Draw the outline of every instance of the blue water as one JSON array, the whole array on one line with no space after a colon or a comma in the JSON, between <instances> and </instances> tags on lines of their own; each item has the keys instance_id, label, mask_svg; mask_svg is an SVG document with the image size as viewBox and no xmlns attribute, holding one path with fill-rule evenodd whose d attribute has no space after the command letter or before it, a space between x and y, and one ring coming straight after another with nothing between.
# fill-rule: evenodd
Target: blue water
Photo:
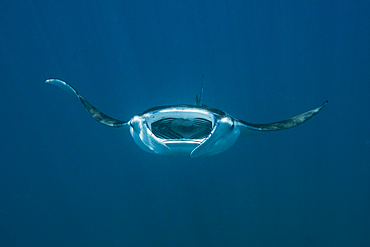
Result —
<instances>
[{"instance_id":1,"label":"blue water","mask_svg":"<svg viewBox=\"0 0 370 247\"><path fill-rule=\"evenodd\" d=\"M147 1L5 1L0 2L1 147L0 156L0 246L212 246L299 246L370 246L370 98L370 3L366 1ZM60 78L70 83L97 108L116 119L127 120L152 106L195 102L195 96L200 90L203 73L205 77L204 103L225 111L237 118L254 123L266 123L285 119L314 108L329 100L327 107L308 122L294 129L241 139L229 150L216 156L201 158L156 156L142 151L133 141L130 135L102 125L92 119L77 100L58 88L41 83L48 78Z\"/></svg>"}]
</instances>

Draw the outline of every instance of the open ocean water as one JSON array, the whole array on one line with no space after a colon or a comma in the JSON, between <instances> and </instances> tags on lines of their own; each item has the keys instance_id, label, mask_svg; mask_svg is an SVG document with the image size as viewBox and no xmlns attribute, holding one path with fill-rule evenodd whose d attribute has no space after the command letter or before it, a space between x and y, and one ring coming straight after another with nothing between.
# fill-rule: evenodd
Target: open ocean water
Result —
<instances>
[{"instance_id":1,"label":"open ocean water","mask_svg":"<svg viewBox=\"0 0 370 247\"><path fill-rule=\"evenodd\" d=\"M39 1L3 0L0 4L1 145L0 154L0 246L118 246L199 247L280 246L309 247L314 246L370 247L370 1L285 1L224 1L150 1L146 0L128 1ZM153 106L171 104L194 103L201 86L202 74L205 74L204 103L225 111L237 118L254 123L266 123L286 119L314 108L329 100L325 109L306 123L294 129L258 136L240 139L227 151L216 156L200 158L159 156L144 152L134 143L130 135L102 125L92 119L77 100L58 88L42 83L46 78L59 78L68 82L96 107L110 116L125 120Z\"/></svg>"}]
</instances>

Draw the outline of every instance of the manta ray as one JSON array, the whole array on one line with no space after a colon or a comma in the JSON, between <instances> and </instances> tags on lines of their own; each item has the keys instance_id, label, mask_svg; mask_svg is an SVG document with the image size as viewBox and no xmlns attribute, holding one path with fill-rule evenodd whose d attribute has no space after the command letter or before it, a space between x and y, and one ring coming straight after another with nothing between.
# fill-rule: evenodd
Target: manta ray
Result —
<instances>
[{"instance_id":1,"label":"manta ray","mask_svg":"<svg viewBox=\"0 0 370 247\"><path fill-rule=\"evenodd\" d=\"M305 122L318 113L325 107L328 101L325 101L321 106L286 120L264 124L254 124L233 117L222 110L204 105L201 101L203 93L204 77L203 78L200 96L196 95L196 101L195 105L189 104L167 105L154 107L147 110L140 114L134 116L128 121L118 120L104 114L92 105L69 84L59 79L48 79L43 82L54 85L63 89L79 99L89 114L97 121L107 126L123 130L130 133L136 144L142 149L150 153L162 155L190 155L190 157L197 157L214 155L225 151L231 147L239 137L251 136L265 133L293 128Z\"/></svg>"}]
</instances>

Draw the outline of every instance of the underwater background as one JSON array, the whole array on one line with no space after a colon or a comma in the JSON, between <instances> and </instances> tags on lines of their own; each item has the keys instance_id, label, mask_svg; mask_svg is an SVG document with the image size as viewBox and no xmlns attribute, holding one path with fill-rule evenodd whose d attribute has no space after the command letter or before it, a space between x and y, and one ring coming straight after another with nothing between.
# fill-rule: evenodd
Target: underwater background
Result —
<instances>
[{"instance_id":1,"label":"underwater background","mask_svg":"<svg viewBox=\"0 0 370 247\"><path fill-rule=\"evenodd\" d=\"M234 246L370 246L370 17L370 2L357 0L283 1L208 0L188 1L31 1L5 0L0 3L1 146L0 157L0 246ZM101 111L117 119L126 120L154 106L170 104L195 103L195 95L200 92L203 73L205 77L203 103L225 111L237 118L254 123L266 123L286 119L312 109L329 100L328 104L318 115L297 128L259 136L241 138L227 151L216 156L200 158L159 156L144 152L134 143L130 135L101 125L89 116L79 101L60 89L43 83L46 78L59 78L68 82Z\"/></svg>"}]
</instances>

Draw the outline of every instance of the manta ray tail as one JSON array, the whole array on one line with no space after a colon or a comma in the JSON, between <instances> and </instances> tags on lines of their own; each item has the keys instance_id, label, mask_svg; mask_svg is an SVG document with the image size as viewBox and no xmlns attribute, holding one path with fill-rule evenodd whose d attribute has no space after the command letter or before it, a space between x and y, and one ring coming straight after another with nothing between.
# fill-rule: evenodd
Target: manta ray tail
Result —
<instances>
[{"instance_id":1,"label":"manta ray tail","mask_svg":"<svg viewBox=\"0 0 370 247\"><path fill-rule=\"evenodd\" d=\"M99 122L110 127L112 127L119 128L128 126L128 123L124 121L118 120L110 117L106 115L93 106L70 85L67 83L61 80L57 79L48 79L43 82L49 84L51 84L61 88L79 99L85 108L92 117Z\"/></svg>"},{"instance_id":2,"label":"manta ray tail","mask_svg":"<svg viewBox=\"0 0 370 247\"><path fill-rule=\"evenodd\" d=\"M201 102L202 100L203 93L204 83L204 74L202 74L202 84L200 96L198 98L198 95L196 95L196 104L194 105L200 106L205 105Z\"/></svg>"}]
</instances>

